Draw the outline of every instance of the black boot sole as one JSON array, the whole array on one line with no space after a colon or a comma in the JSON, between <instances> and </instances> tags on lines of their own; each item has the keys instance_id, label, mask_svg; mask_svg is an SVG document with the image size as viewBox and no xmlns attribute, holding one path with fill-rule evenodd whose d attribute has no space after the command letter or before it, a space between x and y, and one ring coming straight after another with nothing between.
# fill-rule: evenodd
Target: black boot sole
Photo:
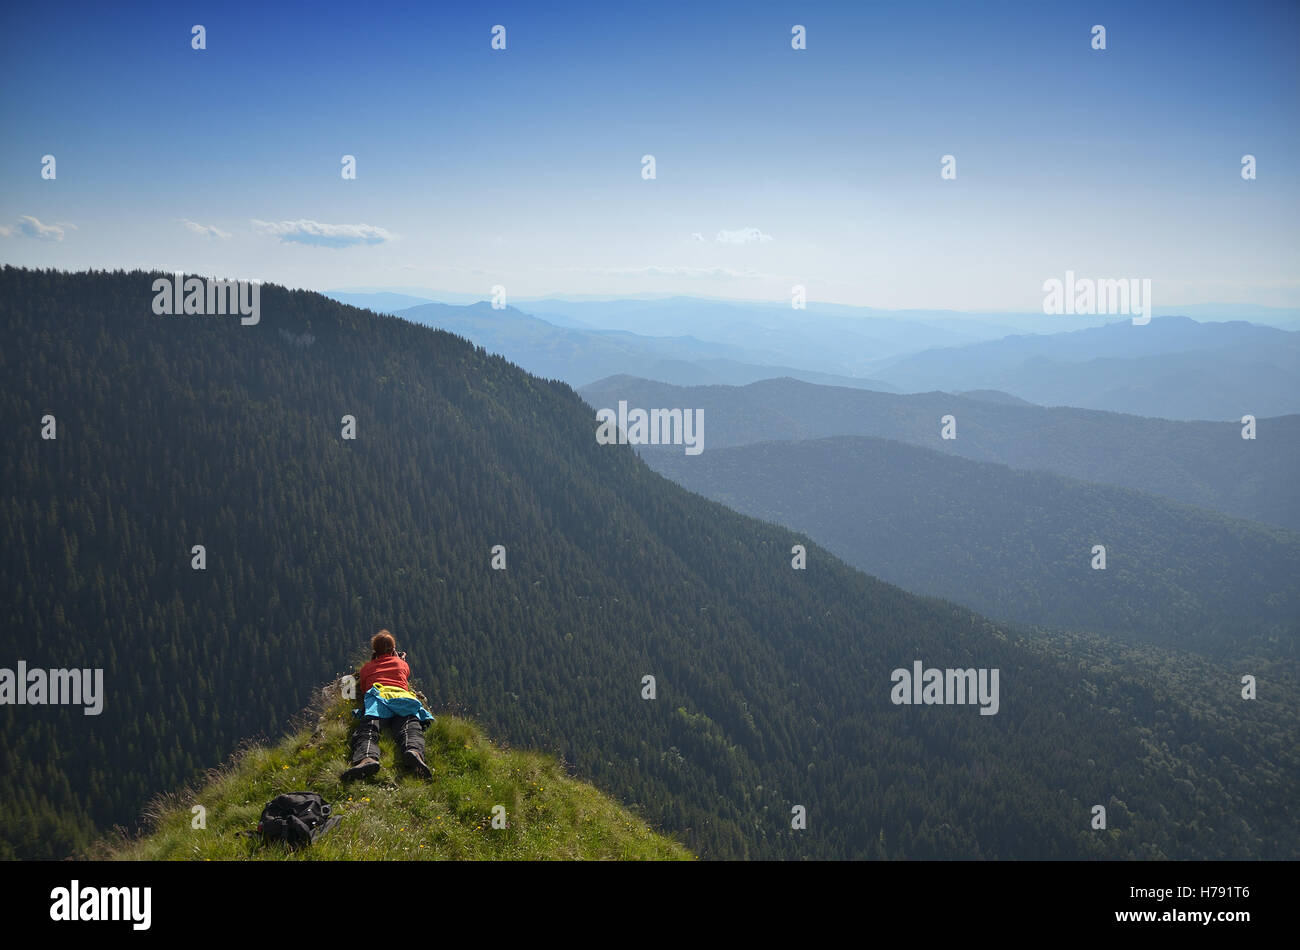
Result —
<instances>
[{"instance_id":1,"label":"black boot sole","mask_svg":"<svg viewBox=\"0 0 1300 950\"><path fill-rule=\"evenodd\" d=\"M370 777L377 773L380 767L380 763L374 763L363 766L355 766L345 771L341 777L342 781L347 782L362 778Z\"/></svg>"},{"instance_id":2,"label":"black boot sole","mask_svg":"<svg viewBox=\"0 0 1300 950\"><path fill-rule=\"evenodd\" d=\"M409 751L404 754L404 760L409 769L416 774L425 779L432 779L432 770L420 758L415 752Z\"/></svg>"}]
</instances>

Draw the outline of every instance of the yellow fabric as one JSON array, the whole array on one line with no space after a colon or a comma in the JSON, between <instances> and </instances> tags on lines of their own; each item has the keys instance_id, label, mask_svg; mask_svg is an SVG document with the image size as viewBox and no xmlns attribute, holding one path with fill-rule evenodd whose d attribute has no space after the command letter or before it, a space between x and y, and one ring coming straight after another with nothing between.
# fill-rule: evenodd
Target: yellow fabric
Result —
<instances>
[{"instance_id":1,"label":"yellow fabric","mask_svg":"<svg viewBox=\"0 0 1300 950\"><path fill-rule=\"evenodd\" d=\"M381 696L386 700L397 699L402 698L418 700L418 698L410 691L389 684L377 683L372 688L377 689Z\"/></svg>"}]
</instances>

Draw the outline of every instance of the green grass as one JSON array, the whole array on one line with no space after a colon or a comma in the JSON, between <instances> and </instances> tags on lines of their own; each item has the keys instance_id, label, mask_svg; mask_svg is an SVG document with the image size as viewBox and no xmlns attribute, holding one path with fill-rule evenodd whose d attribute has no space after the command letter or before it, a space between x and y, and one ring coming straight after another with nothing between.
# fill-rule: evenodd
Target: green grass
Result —
<instances>
[{"instance_id":1,"label":"green grass","mask_svg":"<svg viewBox=\"0 0 1300 950\"><path fill-rule=\"evenodd\" d=\"M495 748L475 723L440 713L426 731L426 760L435 773L429 782L405 772L386 729L381 736L381 770L373 778L345 784L338 778L347 764L353 702L340 698L337 684L325 691L311 711L317 723L271 747L252 746L212 775L199 790L160 798L151 809L152 830L142 837L101 842L91 853L98 859L160 860L690 860L694 855L586 783L570 778L553 758L537 754ZM281 793L304 790L319 792L343 820L312 846L295 850L238 833L256 828L264 804ZM505 806L507 828L492 828L493 805ZM192 828L194 804L205 808L206 829Z\"/></svg>"}]
</instances>

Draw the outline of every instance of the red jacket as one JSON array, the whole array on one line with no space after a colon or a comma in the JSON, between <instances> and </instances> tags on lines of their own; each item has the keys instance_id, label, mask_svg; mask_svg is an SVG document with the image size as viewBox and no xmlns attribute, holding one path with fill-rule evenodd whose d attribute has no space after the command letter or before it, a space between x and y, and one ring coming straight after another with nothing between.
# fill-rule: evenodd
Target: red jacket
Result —
<instances>
[{"instance_id":1,"label":"red jacket","mask_svg":"<svg viewBox=\"0 0 1300 950\"><path fill-rule=\"evenodd\" d=\"M385 654L365 664L359 672L360 691L362 695L377 683L390 685L409 690L408 682L410 669L406 661L395 654Z\"/></svg>"}]
</instances>

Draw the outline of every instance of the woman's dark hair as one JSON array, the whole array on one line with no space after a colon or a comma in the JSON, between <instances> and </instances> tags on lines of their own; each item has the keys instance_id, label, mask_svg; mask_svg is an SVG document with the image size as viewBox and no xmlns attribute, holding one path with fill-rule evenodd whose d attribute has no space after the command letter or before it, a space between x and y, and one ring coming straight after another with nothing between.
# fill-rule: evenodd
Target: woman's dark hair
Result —
<instances>
[{"instance_id":1,"label":"woman's dark hair","mask_svg":"<svg viewBox=\"0 0 1300 950\"><path fill-rule=\"evenodd\" d=\"M371 644L373 657L377 658L382 655L396 653L396 647L395 639L389 631L381 630L372 639Z\"/></svg>"}]
</instances>

